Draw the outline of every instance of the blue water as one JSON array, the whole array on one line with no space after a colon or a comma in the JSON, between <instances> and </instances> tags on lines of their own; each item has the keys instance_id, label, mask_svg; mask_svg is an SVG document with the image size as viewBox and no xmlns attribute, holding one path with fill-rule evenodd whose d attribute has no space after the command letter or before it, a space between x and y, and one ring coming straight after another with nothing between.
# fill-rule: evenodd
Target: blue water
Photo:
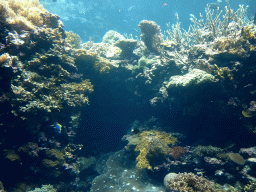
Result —
<instances>
[{"instance_id":1,"label":"blue water","mask_svg":"<svg viewBox=\"0 0 256 192\"><path fill-rule=\"evenodd\" d=\"M110 30L114 30L122 34L132 34L134 38L140 35L140 31L137 26L141 20L150 20L154 21L160 26L162 31L167 29L166 24L168 23L175 24L177 20L174 14L178 13L181 25L186 31L191 23L189 19L191 14L195 15L198 19L201 12L204 16L205 15L204 11L208 3L217 3L213 0L161 0L157 1L153 0L83 0L79 1L75 0L56 0L56 2L52 2L51 0L42 0L40 1L49 12L59 15L65 26L65 31L72 31L80 35L82 41L87 41L91 39L95 42L101 42L105 33ZM242 4L249 5L248 14L250 16L255 14L255 2L250 0L230 0L231 7L235 10ZM223 12L227 2L224 0L219 4L221 4Z\"/></svg>"}]
</instances>

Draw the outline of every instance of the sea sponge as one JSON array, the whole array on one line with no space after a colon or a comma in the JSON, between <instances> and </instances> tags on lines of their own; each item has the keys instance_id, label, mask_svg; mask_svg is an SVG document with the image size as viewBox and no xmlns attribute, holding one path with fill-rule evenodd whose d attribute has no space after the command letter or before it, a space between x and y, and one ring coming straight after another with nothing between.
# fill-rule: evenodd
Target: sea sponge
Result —
<instances>
[{"instance_id":1,"label":"sea sponge","mask_svg":"<svg viewBox=\"0 0 256 192\"><path fill-rule=\"evenodd\" d=\"M139 25L138 27L140 28L142 34L141 35L141 39L145 44L147 48L150 52L160 53L160 47L161 43L163 40L161 33L160 27L153 21L143 20L142 20Z\"/></svg>"}]
</instances>

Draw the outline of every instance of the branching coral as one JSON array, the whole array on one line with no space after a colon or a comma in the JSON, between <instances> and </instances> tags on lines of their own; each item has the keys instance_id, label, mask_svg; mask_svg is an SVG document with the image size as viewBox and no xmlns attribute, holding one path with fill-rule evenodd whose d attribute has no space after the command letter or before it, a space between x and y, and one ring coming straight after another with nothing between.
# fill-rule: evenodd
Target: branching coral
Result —
<instances>
[{"instance_id":1,"label":"branching coral","mask_svg":"<svg viewBox=\"0 0 256 192\"><path fill-rule=\"evenodd\" d=\"M171 144L175 144L178 140L176 138L167 133L153 130L150 131L145 131L140 134L139 138L139 142L136 147L135 150L140 152L139 156L136 158L137 162L137 168L143 169L145 168L151 170L152 170L152 167L147 157L150 156L167 155L170 151L169 145Z\"/></svg>"}]
</instances>

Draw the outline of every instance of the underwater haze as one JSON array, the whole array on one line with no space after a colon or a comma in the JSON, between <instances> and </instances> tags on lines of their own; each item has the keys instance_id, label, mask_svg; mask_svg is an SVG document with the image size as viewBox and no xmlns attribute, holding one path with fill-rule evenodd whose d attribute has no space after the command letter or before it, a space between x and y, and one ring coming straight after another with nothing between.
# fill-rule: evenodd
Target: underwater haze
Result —
<instances>
[{"instance_id":1,"label":"underwater haze","mask_svg":"<svg viewBox=\"0 0 256 192\"><path fill-rule=\"evenodd\" d=\"M169 23L174 24L177 20L174 14L178 13L179 19L181 23L181 27L187 30L191 23L189 19L191 14L192 14L199 18L199 13L204 14L204 10L208 3L218 3L210 0L161 0L157 1L151 0L131 0L127 1L123 0L118 1L116 0L99 0L89 1L85 0L81 1L63 0L57 0L53 2L52 0L42 0L40 1L48 11L58 15L64 23L66 31L71 30L80 35L83 41L87 41L90 37L95 42L100 42L105 33L110 30L114 30L122 34L132 34L134 38L140 35L138 25L141 20L151 20L156 22L160 26L162 30L166 30L166 24ZM240 0L238 1L230 1L231 6L236 10L242 4L247 5L251 2L251 7L248 12L250 16L255 14L255 2L247 0ZM226 5L225 0L219 3L223 10Z\"/></svg>"}]
</instances>

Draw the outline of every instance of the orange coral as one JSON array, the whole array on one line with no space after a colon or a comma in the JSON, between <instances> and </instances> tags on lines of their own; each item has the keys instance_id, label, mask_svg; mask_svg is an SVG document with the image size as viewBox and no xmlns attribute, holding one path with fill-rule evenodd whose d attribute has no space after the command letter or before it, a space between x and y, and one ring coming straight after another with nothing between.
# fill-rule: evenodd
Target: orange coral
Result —
<instances>
[{"instance_id":1,"label":"orange coral","mask_svg":"<svg viewBox=\"0 0 256 192\"><path fill-rule=\"evenodd\" d=\"M186 152L185 148L184 148L180 146L176 146L172 147L171 151L171 155L175 160L181 158Z\"/></svg>"}]
</instances>

